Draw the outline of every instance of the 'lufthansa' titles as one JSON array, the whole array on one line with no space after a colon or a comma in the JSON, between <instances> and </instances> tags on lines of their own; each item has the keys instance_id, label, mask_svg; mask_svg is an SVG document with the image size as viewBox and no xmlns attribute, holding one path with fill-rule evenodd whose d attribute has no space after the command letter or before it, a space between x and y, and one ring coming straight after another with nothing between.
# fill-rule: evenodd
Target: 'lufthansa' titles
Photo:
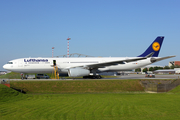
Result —
<instances>
[{"instance_id":1,"label":"'lufthansa' titles","mask_svg":"<svg viewBox=\"0 0 180 120\"><path fill-rule=\"evenodd\" d=\"M24 62L48 62L48 59L24 59Z\"/></svg>"}]
</instances>

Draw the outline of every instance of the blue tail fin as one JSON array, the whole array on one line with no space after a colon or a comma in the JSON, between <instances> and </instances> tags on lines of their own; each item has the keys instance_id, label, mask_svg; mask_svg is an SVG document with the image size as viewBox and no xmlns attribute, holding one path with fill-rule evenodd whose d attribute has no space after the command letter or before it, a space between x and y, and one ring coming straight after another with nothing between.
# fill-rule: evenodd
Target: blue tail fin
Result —
<instances>
[{"instance_id":1,"label":"blue tail fin","mask_svg":"<svg viewBox=\"0 0 180 120\"><path fill-rule=\"evenodd\" d=\"M161 48L161 46L163 42L164 37L157 37L154 41L144 53L138 56L139 57L158 57L159 52Z\"/></svg>"}]
</instances>

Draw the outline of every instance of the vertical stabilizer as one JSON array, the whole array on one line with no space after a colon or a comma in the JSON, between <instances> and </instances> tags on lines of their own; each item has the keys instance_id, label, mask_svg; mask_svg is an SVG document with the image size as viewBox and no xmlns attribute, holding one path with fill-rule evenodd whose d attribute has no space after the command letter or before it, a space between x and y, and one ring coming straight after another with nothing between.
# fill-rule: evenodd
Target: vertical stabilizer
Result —
<instances>
[{"instance_id":1,"label":"vertical stabilizer","mask_svg":"<svg viewBox=\"0 0 180 120\"><path fill-rule=\"evenodd\" d=\"M162 36L158 36L160 37L157 37L154 41L143 54L142 54L137 57L158 57L159 52L162 46L163 41L164 37Z\"/></svg>"}]
</instances>

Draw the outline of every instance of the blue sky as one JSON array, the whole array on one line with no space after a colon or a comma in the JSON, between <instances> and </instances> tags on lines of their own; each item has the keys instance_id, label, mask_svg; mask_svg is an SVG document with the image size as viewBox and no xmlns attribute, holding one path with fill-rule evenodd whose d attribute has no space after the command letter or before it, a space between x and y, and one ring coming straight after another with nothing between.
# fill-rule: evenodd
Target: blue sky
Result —
<instances>
[{"instance_id":1,"label":"blue sky","mask_svg":"<svg viewBox=\"0 0 180 120\"><path fill-rule=\"evenodd\" d=\"M31 57L52 57L52 52L51 48L55 46L54 52L54 56L67 54L67 40L68 36L71 38L70 43L70 53L79 53L93 56L114 57L130 57L137 56L144 52L147 48L157 36L165 36L165 38L159 56L162 57L172 55L176 55L177 57L154 63L157 65L168 65L169 60L170 61L180 60L179 54L179 45L180 41L179 37L180 31L180 0L105 0L28 0L0 0L0 41L1 45L0 50L0 70L4 70L2 67L7 61L18 58Z\"/></svg>"}]
</instances>

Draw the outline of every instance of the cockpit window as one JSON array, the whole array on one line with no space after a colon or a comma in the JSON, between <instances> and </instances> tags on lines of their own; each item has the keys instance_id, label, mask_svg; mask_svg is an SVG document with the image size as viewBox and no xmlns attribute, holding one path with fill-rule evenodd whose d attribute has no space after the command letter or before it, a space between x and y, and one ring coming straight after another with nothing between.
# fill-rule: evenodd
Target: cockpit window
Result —
<instances>
[{"instance_id":1,"label":"cockpit window","mask_svg":"<svg viewBox=\"0 0 180 120\"><path fill-rule=\"evenodd\" d=\"M13 64L13 62L9 62L6 64Z\"/></svg>"}]
</instances>

